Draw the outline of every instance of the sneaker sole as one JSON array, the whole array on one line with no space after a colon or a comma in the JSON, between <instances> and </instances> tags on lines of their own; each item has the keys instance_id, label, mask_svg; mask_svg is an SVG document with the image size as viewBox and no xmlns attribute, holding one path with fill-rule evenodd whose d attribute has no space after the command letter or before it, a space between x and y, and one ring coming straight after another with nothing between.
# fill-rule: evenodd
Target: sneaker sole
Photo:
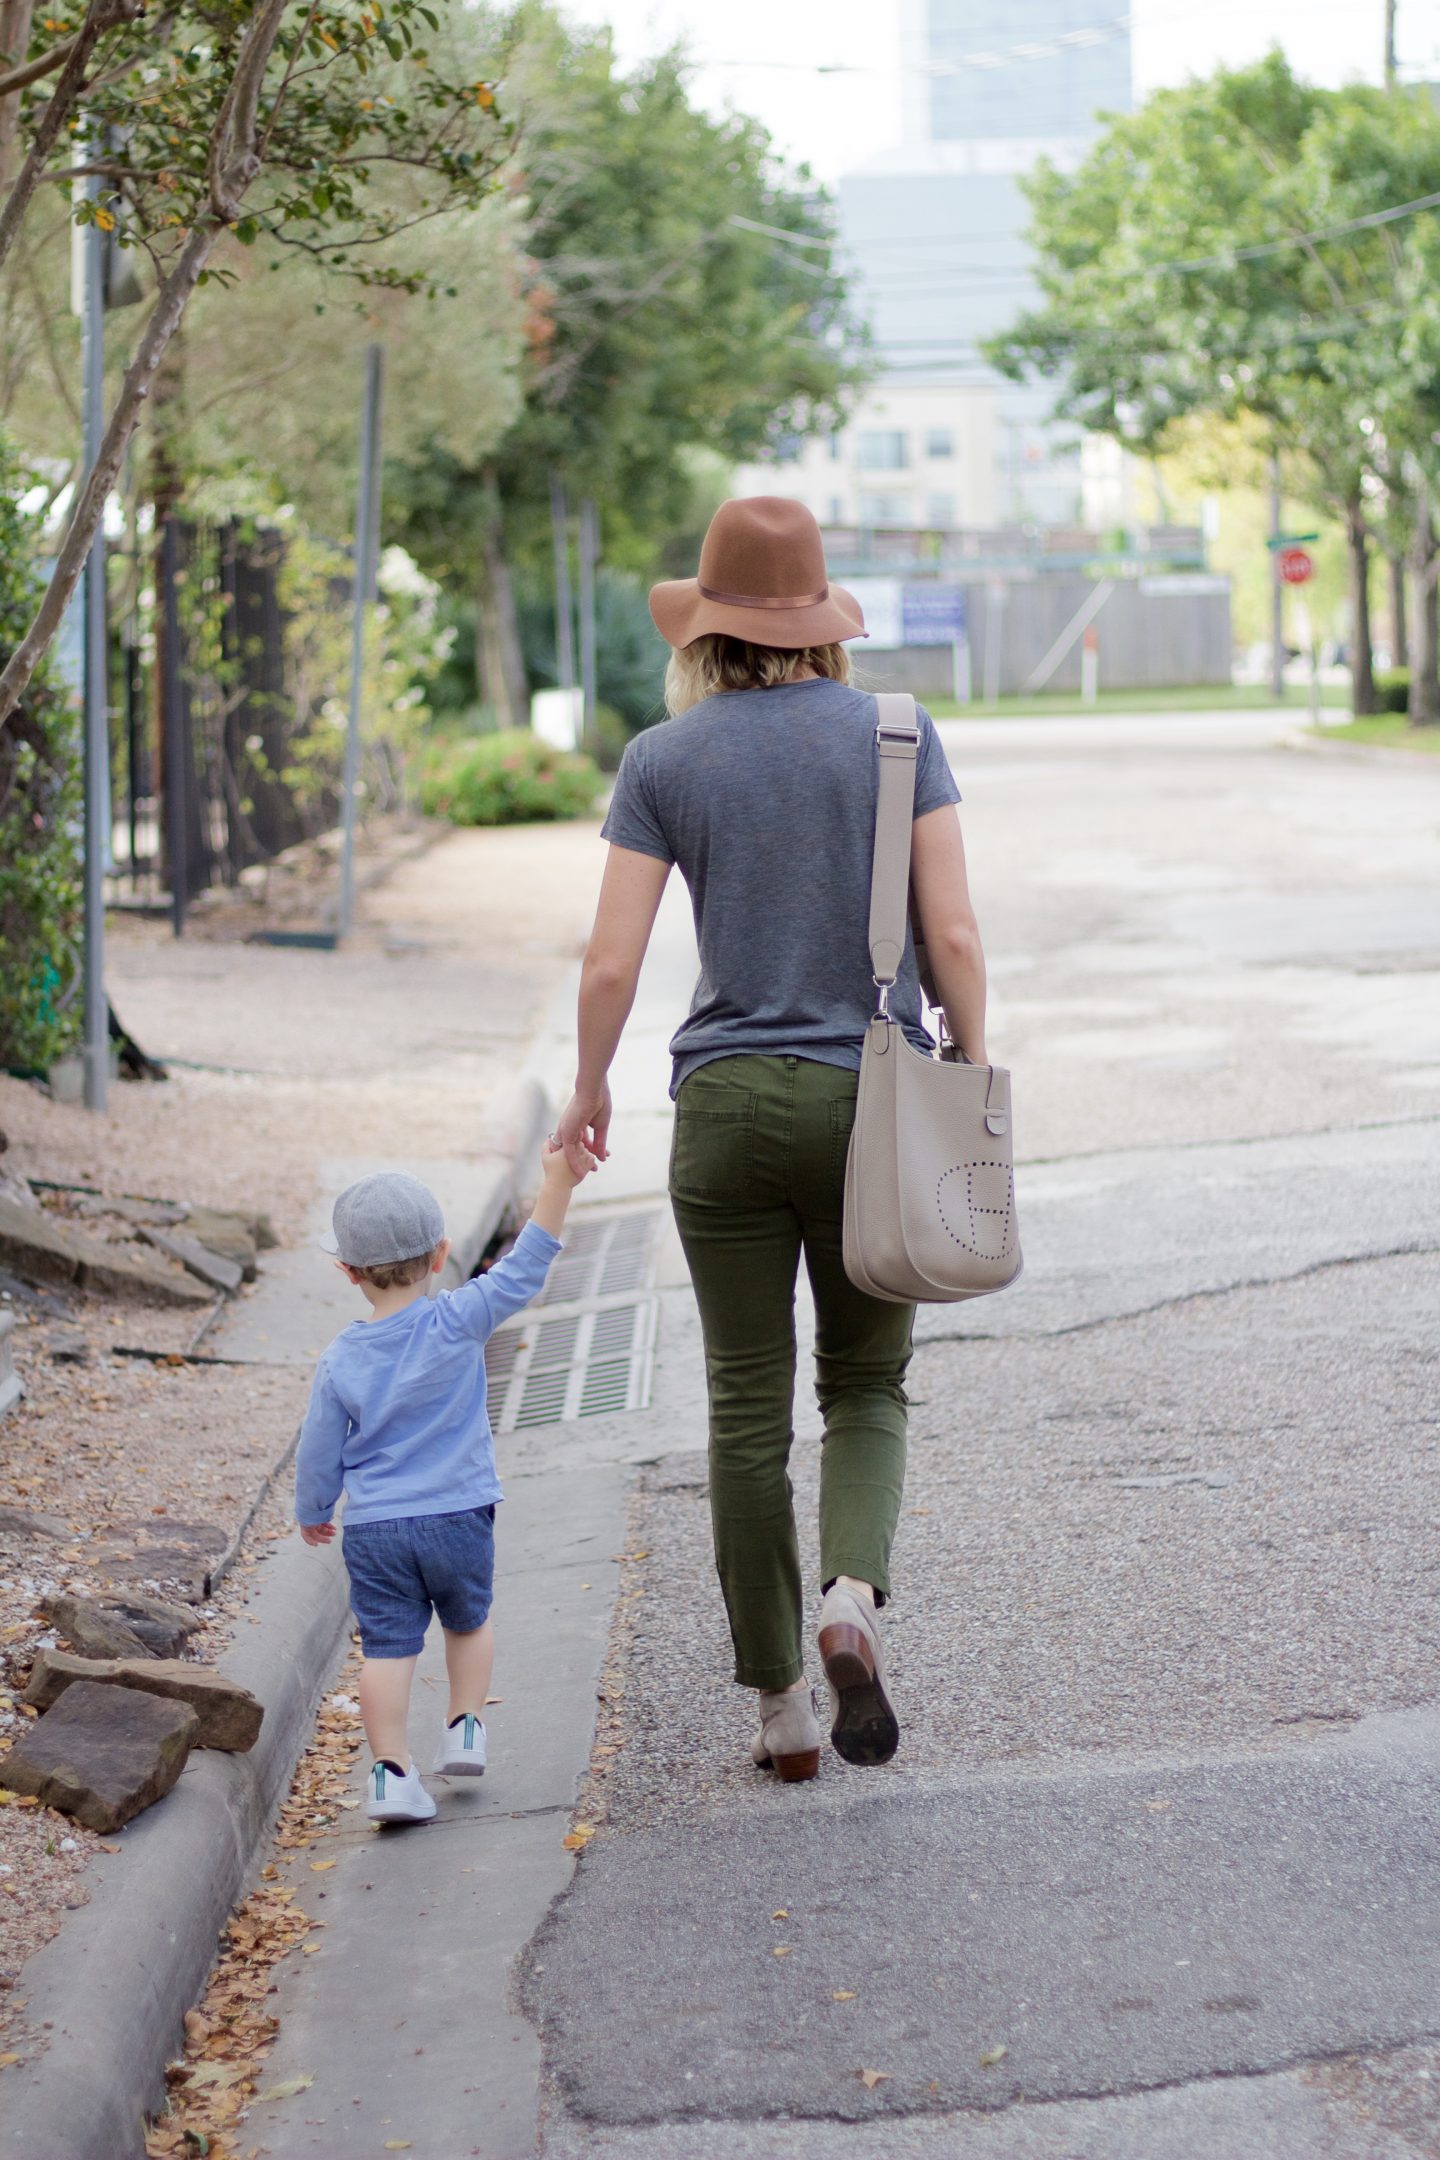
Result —
<instances>
[{"instance_id":1,"label":"sneaker sole","mask_svg":"<svg viewBox=\"0 0 1440 2160\"><path fill-rule=\"evenodd\" d=\"M381 1810L374 1811L367 1809L367 1820L382 1825L409 1824L421 1824L435 1820L435 1810L422 1815L409 1812Z\"/></svg>"},{"instance_id":2,"label":"sneaker sole","mask_svg":"<svg viewBox=\"0 0 1440 2160\"><path fill-rule=\"evenodd\" d=\"M833 1624L820 1631L819 1646L826 1678L838 1700L831 1736L832 1745L844 1760L856 1766L875 1766L890 1760L898 1749L900 1733L895 1714L875 1669L871 1644L861 1629L850 1624Z\"/></svg>"},{"instance_id":3,"label":"sneaker sole","mask_svg":"<svg viewBox=\"0 0 1440 2160\"><path fill-rule=\"evenodd\" d=\"M475 1764L467 1761L460 1763L436 1762L432 1774L451 1778L476 1779L485 1776L486 1764Z\"/></svg>"}]
</instances>

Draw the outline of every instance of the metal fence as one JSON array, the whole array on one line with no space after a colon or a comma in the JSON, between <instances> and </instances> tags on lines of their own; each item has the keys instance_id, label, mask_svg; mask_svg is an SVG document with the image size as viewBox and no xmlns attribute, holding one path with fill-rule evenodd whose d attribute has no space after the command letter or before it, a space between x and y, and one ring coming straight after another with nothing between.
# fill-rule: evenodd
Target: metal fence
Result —
<instances>
[{"instance_id":1,"label":"metal fence","mask_svg":"<svg viewBox=\"0 0 1440 2160\"><path fill-rule=\"evenodd\" d=\"M1082 686L1082 658L1088 632L1096 647L1101 691L1228 683L1231 679L1232 647L1229 579L1205 572L1167 572L1110 580L1060 574L970 583L944 581L964 594L972 699L1043 691L1076 694ZM953 695L955 662L949 646L908 646L877 650L856 647L858 666L875 688L904 688L921 697Z\"/></svg>"}]
</instances>

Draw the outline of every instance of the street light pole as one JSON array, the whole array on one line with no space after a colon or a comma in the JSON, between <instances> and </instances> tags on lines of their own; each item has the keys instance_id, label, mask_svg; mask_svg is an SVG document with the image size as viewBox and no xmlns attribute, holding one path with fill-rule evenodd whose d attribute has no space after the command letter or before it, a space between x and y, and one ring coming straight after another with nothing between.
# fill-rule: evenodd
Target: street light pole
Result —
<instances>
[{"instance_id":1,"label":"street light pole","mask_svg":"<svg viewBox=\"0 0 1440 2160\"><path fill-rule=\"evenodd\" d=\"M1394 89L1397 79L1397 44L1396 40L1398 0L1385 0L1384 84L1387 90Z\"/></svg>"},{"instance_id":2,"label":"street light pole","mask_svg":"<svg viewBox=\"0 0 1440 2160\"><path fill-rule=\"evenodd\" d=\"M104 875L111 842L107 831L109 796L107 625L104 518L102 514L84 572L84 797L83 956L84 1102L91 1111L103 1112L107 1106L109 1066L108 1015L104 976ZM93 471L104 435L104 320L105 234L94 222L84 229L83 391L85 468ZM98 203L102 182L97 174L85 181L90 201Z\"/></svg>"},{"instance_id":3,"label":"street light pole","mask_svg":"<svg viewBox=\"0 0 1440 2160\"><path fill-rule=\"evenodd\" d=\"M1281 575L1279 541L1282 530L1282 500L1279 456L1272 453L1270 465L1271 604L1272 654L1271 683L1272 694L1277 702L1283 702L1285 657L1284 640L1284 587Z\"/></svg>"}]
</instances>

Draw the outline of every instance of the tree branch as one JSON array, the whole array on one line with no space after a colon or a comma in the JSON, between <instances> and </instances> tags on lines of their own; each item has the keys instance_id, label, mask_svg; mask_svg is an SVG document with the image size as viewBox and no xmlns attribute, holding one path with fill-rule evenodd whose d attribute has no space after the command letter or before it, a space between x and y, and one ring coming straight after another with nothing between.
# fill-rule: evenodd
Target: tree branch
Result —
<instances>
[{"instance_id":1,"label":"tree branch","mask_svg":"<svg viewBox=\"0 0 1440 2160\"><path fill-rule=\"evenodd\" d=\"M62 41L36 60L0 76L0 96L16 93L63 66L77 40L73 37Z\"/></svg>"},{"instance_id":2,"label":"tree branch","mask_svg":"<svg viewBox=\"0 0 1440 2160\"><path fill-rule=\"evenodd\" d=\"M7 256L43 172L48 157L82 89L90 56L97 42L118 23L134 20L142 11L146 0L91 0L84 22L73 40L54 91L47 104L30 151L0 213L0 266Z\"/></svg>"},{"instance_id":3,"label":"tree branch","mask_svg":"<svg viewBox=\"0 0 1440 2160\"><path fill-rule=\"evenodd\" d=\"M101 521L105 500L112 488L160 362L174 334L217 237L217 228L209 222L193 228L156 302L106 428L99 453L72 510L49 583L32 622L0 675L0 730L8 723L39 661L54 638L81 575Z\"/></svg>"},{"instance_id":4,"label":"tree branch","mask_svg":"<svg viewBox=\"0 0 1440 2160\"><path fill-rule=\"evenodd\" d=\"M263 0L246 29L232 79L212 133L208 172L211 201L216 217L225 225L234 224L239 214L239 202L261 166L256 141L259 103L264 77L280 28L288 0Z\"/></svg>"}]
</instances>

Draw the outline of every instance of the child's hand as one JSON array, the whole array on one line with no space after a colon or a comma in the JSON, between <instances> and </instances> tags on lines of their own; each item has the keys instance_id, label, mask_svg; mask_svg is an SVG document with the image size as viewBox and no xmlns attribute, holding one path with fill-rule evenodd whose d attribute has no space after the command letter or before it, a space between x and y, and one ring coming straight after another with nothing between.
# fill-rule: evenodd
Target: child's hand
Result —
<instances>
[{"instance_id":1,"label":"child's hand","mask_svg":"<svg viewBox=\"0 0 1440 2160\"><path fill-rule=\"evenodd\" d=\"M579 1150L584 1167L578 1171L572 1168L569 1154L563 1145L548 1137L542 1148L541 1167L545 1181L553 1187L571 1191L587 1176L598 1168L597 1158L581 1145Z\"/></svg>"},{"instance_id":2,"label":"child's hand","mask_svg":"<svg viewBox=\"0 0 1440 2160\"><path fill-rule=\"evenodd\" d=\"M300 1524L302 1540L309 1546L316 1547L321 1546L333 1540L336 1534L336 1525L331 1522L316 1525Z\"/></svg>"}]
</instances>

